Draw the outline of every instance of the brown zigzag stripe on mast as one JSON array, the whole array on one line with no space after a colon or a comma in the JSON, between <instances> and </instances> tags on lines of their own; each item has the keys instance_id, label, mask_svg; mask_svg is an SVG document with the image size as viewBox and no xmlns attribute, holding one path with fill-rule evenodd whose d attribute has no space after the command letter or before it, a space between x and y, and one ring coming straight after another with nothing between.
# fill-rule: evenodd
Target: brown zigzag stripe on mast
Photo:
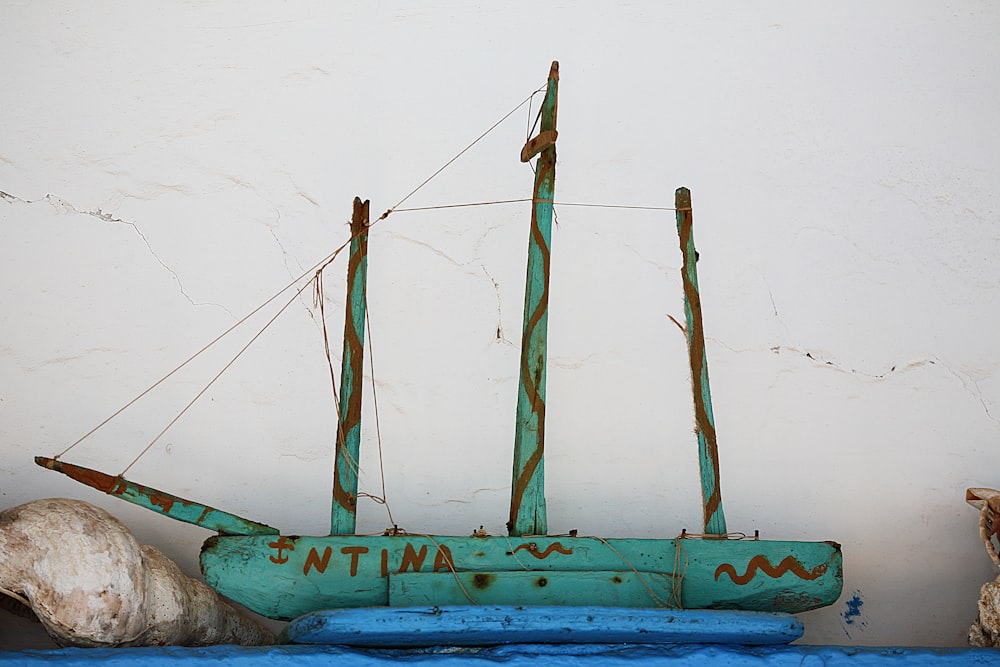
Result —
<instances>
[{"instance_id":1,"label":"brown zigzag stripe on mast","mask_svg":"<svg viewBox=\"0 0 1000 667\"><path fill-rule=\"evenodd\" d=\"M696 424L699 431L704 435L706 454L712 464L714 486L704 505L704 523L707 525L712 516L717 512L721 502L717 438L714 426L709 418L704 398L703 377L705 366L705 351L700 294L686 271L683 271L683 288L692 312L691 331L687 333L691 351L689 355L692 377ZM696 258L687 257L689 244L692 234L692 216L690 211L684 211L680 231L681 246L685 264L696 261Z\"/></svg>"},{"instance_id":2,"label":"brown zigzag stripe on mast","mask_svg":"<svg viewBox=\"0 0 1000 667\"><path fill-rule=\"evenodd\" d=\"M524 328L522 337L521 374L523 379L524 389L536 419L538 432L538 446L526 462L514 486L508 528L512 528L516 523L524 494L544 455L545 402L541 397L539 390L543 368L544 358L537 362L537 377L532 375L530 365L531 360L528 355L529 343L547 310L549 297L549 276L551 255L537 220L537 207L533 206L531 224L531 236L540 253L543 265L543 288L539 301ZM538 185L550 176L550 172L554 170L554 161L545 159L545 153L538 162L539 175L536 180L534 200L538 201ZM546 150L554 152L554 147Z\"/></svg>"},{"instance_id":3,"label":"brown zigzag stripe on mast","mask_svg":"<svg viewBox=\"0 0 1000 667\"><path fill-rule=\"evenodd\" d=\"M352 373L350 380L350 395L353 399L348 403L347 412L343 415L338 431L338 456L344 464L340 475L335 475L333 493L334 501L346 510L353 511L355 500L345 489L341 478L347 481L353 480L358 474L345 454L346 442L346 435L361 422L361 403L360 398L362 389L363 373ZM356 252L352 252L349 259L348 272L351 286L362 279L360 275L362 259L366 253L367 233L360 233L365 226L363 222L356 224L352 220L351 229L352 235L357 235L358 242ZM363 349L359 334L358 324L348 301L347 316L350 325L345 328L345 353L350 355L351 361L363 358ZM338 410L338 419L342 418Z\"/></svg>"}]
</instances>

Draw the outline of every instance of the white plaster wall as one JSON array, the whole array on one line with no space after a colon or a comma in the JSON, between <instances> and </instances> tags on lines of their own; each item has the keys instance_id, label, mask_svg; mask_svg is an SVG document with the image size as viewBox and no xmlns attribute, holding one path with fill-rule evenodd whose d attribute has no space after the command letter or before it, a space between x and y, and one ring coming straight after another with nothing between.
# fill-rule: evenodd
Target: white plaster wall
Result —
<instances>
[{"instance_id":1,"label":"white plaster wall","mask_svg":"<svg viewBox=\"0 0 1000 667\"><path fill-rule=\"evenodd\" d=\"M0 226L0 502L4 507L47 496L77 497L105 506L194 575L204 530L162 519L34 466L31 456L55 454L346 239L352 197L371 198L373 212L388 208L540 84L552 59L561 60L558 201L671 206L674 187L692 188L728 527L776 539L837 540L845 549L845 595L836 606L802 615L812 643L960 645L974 616L979 585L995 576L977 538L975 512L963 503L966 486L1000 486L998 321L1000 148L1000 6L992 2L688 3L257 2L77 3L2 2L0 26ZM499 534L506 519L528 210L521 205L392 215L371 233L369 295L387 493L396 523L410 530L466 534L481 524ZM701 526L684 338L667 317L684 315L672 215L562 207L553 241L547 482L550 530L622 536L672 536ZM334 414L315 308L305 297L128 474L137 480L302 534L327 532ZM531 196L531 171L516 160L528 122L524 109L406 203L419 206ZM68 454L66 459L117 474L243 343L235 342ZM371 404L365 413L362 489L381 495ZM327 310L336 341L341 324L343 264L327 274ZM365 503L358 530L378 532L389 524L383 507Z\"/></svg>"}]
</instances>

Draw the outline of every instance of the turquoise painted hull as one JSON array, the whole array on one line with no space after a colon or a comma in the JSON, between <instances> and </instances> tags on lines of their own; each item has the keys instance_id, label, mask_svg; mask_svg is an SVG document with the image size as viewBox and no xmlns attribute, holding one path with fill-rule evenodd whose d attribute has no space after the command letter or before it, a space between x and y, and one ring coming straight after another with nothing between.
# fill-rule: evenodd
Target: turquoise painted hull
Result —
<instances>
[{"instance_id":1,"label":"turquoise painted hull","mask_svg":"<svg viewBox=\"0 0 1000 667\"><path fill-rule=\"evenodd\" d=\"M835 603L843 589L841 548L836 543L745 540L606 539L591 537L462 537L411 535L387 536L217 536L205 541L200 562L207 583L219 592L263 616L286 621L320 609L360 607L402 607L482 604L499 605L548 605L722 609L796 613Z\"/></svg>"}]
</instances>

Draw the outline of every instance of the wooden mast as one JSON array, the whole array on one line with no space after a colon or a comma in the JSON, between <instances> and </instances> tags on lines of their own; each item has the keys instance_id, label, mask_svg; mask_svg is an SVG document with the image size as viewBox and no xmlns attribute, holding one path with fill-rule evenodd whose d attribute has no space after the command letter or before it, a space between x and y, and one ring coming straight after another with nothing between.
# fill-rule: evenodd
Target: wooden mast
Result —
<instances>
[{"instance_id":1,"label":"wooden mast","mask_svg":"<svg viewBox=\"0 0 1000 667\"><path fill-rule=\"evenodd\" d=\"M528 253L514 450L510 515L507 527L510 535L544 535L547 531L546 507L544 492L544 443L547 313L556 152L555 148L559 70L558 61L551 64L546 93L541 110L540 134L522 148L521 161L526 162L540 152L536 165Z\"/></svg>"},{"instance_id":2,"label":"wooden mast","mask_svg":"<svg viewBox=\"0 0 1000 667\"><path fill-rule=\"evenodd\" d=\"M354 534L356 524L356 497L358 486L358 460L360 448L363 355L366 306L367 249L369 217L369 202L356 197L353 203L353 213L350 227L351 239L347 284L347 298L344 333L337 444L334 468L333 497L331 516L331 535Z\"/></svg>"},{"instance_id":3,"label":"wooden mast","mask_svg":"<svg viewBox=\"0 0 1000 667\"><path fill-rule=\"evenodd\" d=\"M686 321L686 333L691 371L699 454L699 462L703 501L703 514L704 530L706 534L723 535L727 532L719 483L719 458L709 382L708 369L696 264L698 256L695 248L690 190L683 187L675 191L676 222L683 259L682 274Z\"/></svg>"}]
</instances>

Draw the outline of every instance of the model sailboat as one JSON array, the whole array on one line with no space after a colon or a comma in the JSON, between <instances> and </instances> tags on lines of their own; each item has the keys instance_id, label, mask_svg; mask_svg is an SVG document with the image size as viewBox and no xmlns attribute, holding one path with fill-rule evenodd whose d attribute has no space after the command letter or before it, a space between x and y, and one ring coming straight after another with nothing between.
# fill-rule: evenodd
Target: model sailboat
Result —
<instances>
[{"instance_id":1,"label":"model sailboat","mask_svg":"<svg viewBox=\"0 0 1000 667\"><path fill-rule=\"evenodd\" d=\"M274 528L112 476L49 458L35 458L38 463L108 493L174 518L218 531L204 543L200 562L207 582L220 593L267 617L284 620L326 608L490 604L683 608L799 612L834 603L842 591L842 555L835 542L799 542L728 538L719 484L719 469L698 289L690 194L684 187L676 191L676 219L683 257L683 279L703 496L704 534L692 540L685 533L674 539L640 539L548 534L544 488L546 344L550 244L556 159L558 64L553 62L542 107L540 133L522 148L521 161L537 158L530 228L508 535L445 536L389 533L375 536L354 534L358 485L356 464L359 455L368 214L368 203L355 200L348 272L348 294L330 535L314 537L284 535Z\"/></svg>"}]
</instances>

